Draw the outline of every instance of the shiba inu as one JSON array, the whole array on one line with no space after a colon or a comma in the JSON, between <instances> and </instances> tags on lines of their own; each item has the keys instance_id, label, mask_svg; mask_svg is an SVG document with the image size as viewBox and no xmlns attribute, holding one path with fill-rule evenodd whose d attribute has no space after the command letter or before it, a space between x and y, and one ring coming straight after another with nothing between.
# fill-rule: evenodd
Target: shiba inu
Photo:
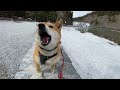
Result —
<instances>
[{"instance_id":1,"label":"shiba inu","mask_svg":"<svg viewBox=\"0 0 120 90\"><path fill-rule=\"evenodd\" d=\"M59 21L58 19L55 23L47 22L42 22L37 25L38 28L37 29L35 36L35 48L33 56L35 69L36 70L36 74L39 78L40 77L42 76L42 72L41 65L45 65L47 67L51 69L51 73L54 73L55 69L55 66L60 59L61 55L61 47L60 43L61 37L61 30L63 22L63 21L61 18Z\"/></svg>"}]
</instances>

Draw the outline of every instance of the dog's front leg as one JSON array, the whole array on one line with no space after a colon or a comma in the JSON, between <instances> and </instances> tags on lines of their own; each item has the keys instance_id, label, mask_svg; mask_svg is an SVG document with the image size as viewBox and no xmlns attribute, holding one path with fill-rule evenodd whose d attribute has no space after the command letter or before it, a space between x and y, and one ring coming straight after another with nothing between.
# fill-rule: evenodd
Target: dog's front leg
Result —
<instances>
[{"instance_id":1,"label":"dog's front leg","mask_svg":"<svg viewBox=\"0 0 120 90\"><path fill-rule=\"evenodd\" d=\"M51 67L51 73L53 74L55 72L56 64L53 64Z\"/></svg>"},{"instance_id":2,"label":"dog's front leg","mask_svg":"<svg viewBox=\"0 0 120 90\"><path fill-rule=\"evenodd\" d=\"M38 53L35 49L34 53L34 57L33 55L35 69L36 72L35 73L31 78L32 79L38 79L36 78L41 79L42 77L42 73L40 64L40 60L39 51Z\"/></svg>"},{"instance_id":3,"label":"dog's front leg","mask_svg":"<svg viewBox=\"0 0 120 90\"><path fill-rule=\"evenodd\" d=\"M35 69L37 70L35 70L38 75L41 76L42 76L42 73L40 64L39 59L40 61L39 57L35 57L37 58L34 60Z\"/></svg>"}]
</instances>

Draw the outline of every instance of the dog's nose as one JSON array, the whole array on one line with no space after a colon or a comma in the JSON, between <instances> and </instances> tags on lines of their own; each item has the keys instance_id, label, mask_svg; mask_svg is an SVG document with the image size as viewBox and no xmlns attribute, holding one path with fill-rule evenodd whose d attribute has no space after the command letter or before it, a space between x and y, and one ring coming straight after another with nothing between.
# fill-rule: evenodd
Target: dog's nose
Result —
<instances>
[{"instance_id":1,"label":"dog's nose","mask_svg":"<svg viewBox=\"0 0 120 90\"><path fill-rule=\"evenodd\" d=\"M40 24L38 25L39 29L44 29L45 27L45 25L44 24Z\"/></svg>"}]
</instances>

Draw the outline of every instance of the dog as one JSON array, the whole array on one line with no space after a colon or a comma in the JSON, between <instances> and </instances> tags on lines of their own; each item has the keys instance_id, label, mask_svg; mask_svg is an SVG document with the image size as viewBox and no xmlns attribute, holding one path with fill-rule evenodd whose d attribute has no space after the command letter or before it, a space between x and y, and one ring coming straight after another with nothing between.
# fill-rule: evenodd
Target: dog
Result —
<instances>
[{"instance_id":1,"label":"dog","mask_svg":"<svg viewBox=\"0 0 120 90\"><path fill-rule=\"evenodd\" d=\"M63 21L64 20L60 19L58 20L54 23L48 22L42 22L37 25L38 28L35 34L35 47L33 57L35 69L37 77L42 77L43 75L42 71L41 66L44 65L48 68L46 69L50 69L52 74L54 73L55 69L55 67L58 61L60 60L61 56L61 43L60 45L61 39L61 30L63 22Z\"/></svg>"}]
</instances>

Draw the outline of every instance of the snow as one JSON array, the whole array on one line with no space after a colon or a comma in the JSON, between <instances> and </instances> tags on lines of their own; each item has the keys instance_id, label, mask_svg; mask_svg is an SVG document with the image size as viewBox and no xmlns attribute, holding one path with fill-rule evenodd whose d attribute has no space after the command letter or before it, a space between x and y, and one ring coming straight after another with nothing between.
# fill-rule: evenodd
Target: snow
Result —
<instances>
[{"instance_id":1,"label":"snow","mask_svg":"<svg viewBox=\"0 0 120 90\"><path fill-rule=\"evenodd\" d=\"M115 44L115 43L106 39L96 36L91 33L82 33L79 31L75 30L75 28L73 27L63 27L62 30L62 37L61 42L62 40L62 45L64 49L68 55L71 61L77 72L80 76L81 78L86 79L120 79L120 46ZM110 44L111 43L113 44Z\"/></svg>"},{"instance_id":2,"label":"snow","mask_svg":"<svg viewBox=\"0 0 120 90\"><path fill-rule=\"evenodd\" d=\"M28 30L30 29L31 31L31 26L34 31L34 28L37 29L37 25L36 27L37 22L31 22L25 21L17 22L5 20L0 20L0 31L5 30L3 31L7 31L9 27L9 30L16 30L14 31L19 32L15 29L19 28L20 30L24 30L21 32L25 32L24 28L25 29L29 29ZM29 27L28 28L28 26L29 26Z\"/></svg>"},{"instance_id":3,"label":"snow","mask_svg":"<svg viewBox=\"0 0 120 90\"><path fill-rule=\"evenodd\" d=\"M120 79L120 46L111 41L107 40L108 39L101 38L92 34L93 33L81 33L80 31L76 30L75 31L75 27L63 27L62 30L62 37L61 42L62 40L62 46L68 55L72 63L72 64L82 79ZM11 31L11 32L8 33L14 34L12 30L15 29L14 32L29 34L30 32L24 30L23 28L27 28L25 29L28 30L36 29L36 27L35 23L37 24L37 22L24 22L17 23L12 21L8 21L6 22L5 20L3 21L0 20L0 33L8 32L7 30L8 26ZM30 52L27 54L26 55L27 58L23 59L23 65L20 66L20 69L25 69L29 70L33 69L31 68L32 66L27 67L25 64L28 65L33 62L30 62L26 63L26 61L32 59L31 56L30 56L33 49L30 49ZM33 73L28 71L27 73L23 72L21 74L25 79L24 74ZM17 29L12 27L16 26L20 30L15 30ZM26 78L30 77L31 76L27 76ZM19 76L20 74L21 73L17 74ZM21 30L20 32L18 31ZM27 27L26 25L27 23ZM16 34L18 33L14 33ZM28 27L29 26L31 27ZM32 26L32 29L31 28ZM5 30L2 30L3 29ZM34 31L33 32L34 34Z\"/></svg>"},{"instance_id":4,"label":"snow","mask_svg":"<svg viewBox=\"0 0 120 90\"><path fill-rule=\"evenodd\" d=\"M90 24L89 23L79 22L74 21L73 24L73 26L84 27L90 27Z\"/></svg>"},{"instance_id":5,"label":"snow","mask_svg":"<svg viewBox=\"0 0 120 90\"><path fill-rule=\"evenodd\" d=\"M90 25L89 23L79 22L74 21L73 24L73 25L75 29L80 31L83 32L87 32L91 26Z\"/></svg>"}]
</instances>

